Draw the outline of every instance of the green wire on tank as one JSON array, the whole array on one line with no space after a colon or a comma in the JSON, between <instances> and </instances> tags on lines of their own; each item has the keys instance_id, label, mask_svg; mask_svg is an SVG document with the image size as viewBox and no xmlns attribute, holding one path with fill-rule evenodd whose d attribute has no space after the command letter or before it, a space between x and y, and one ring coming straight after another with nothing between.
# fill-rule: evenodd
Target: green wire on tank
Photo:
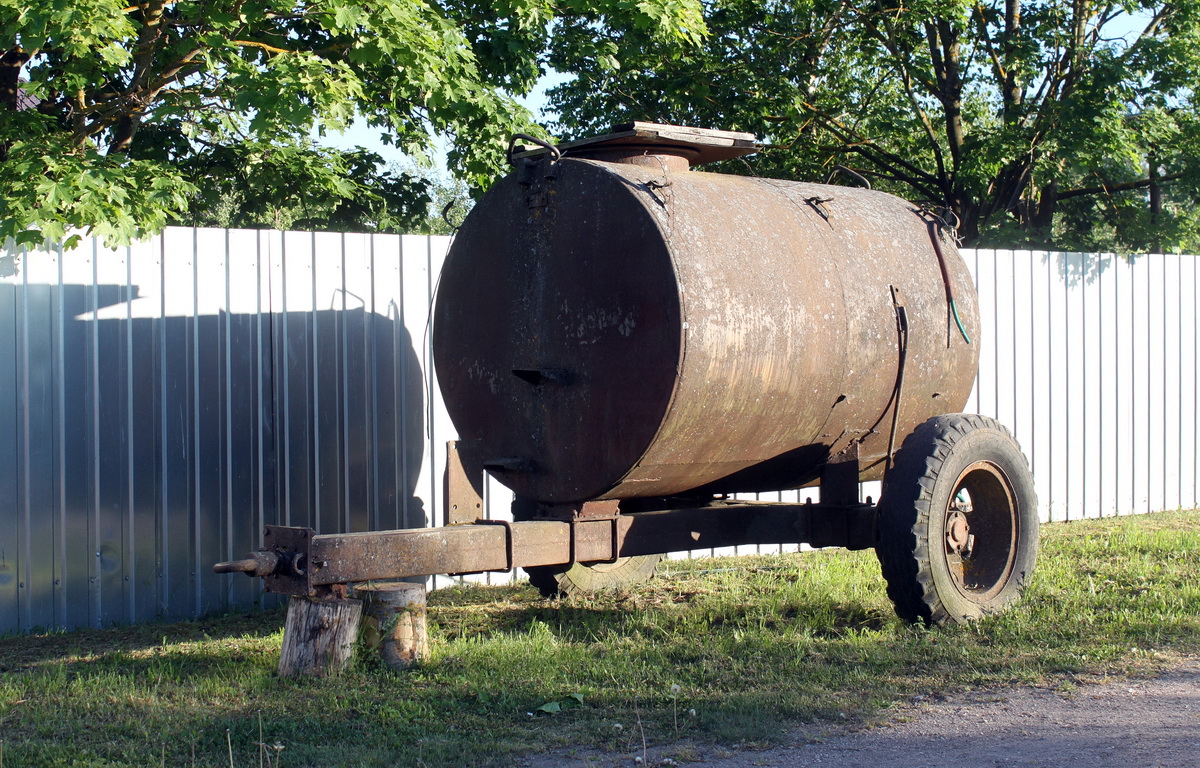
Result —
<instances>
[{"instance_id":1,"label":"green wire on tank","mask_svg":"<svg viewBox=\"0 0 1200 768\"><path fill-rule=\"evenodd\" d=\"M956 303L952 298L949 303L949 305L955 322L963 337L968 344L973 343L967 332L958 314Z\"/></svg>"}]
</instances>

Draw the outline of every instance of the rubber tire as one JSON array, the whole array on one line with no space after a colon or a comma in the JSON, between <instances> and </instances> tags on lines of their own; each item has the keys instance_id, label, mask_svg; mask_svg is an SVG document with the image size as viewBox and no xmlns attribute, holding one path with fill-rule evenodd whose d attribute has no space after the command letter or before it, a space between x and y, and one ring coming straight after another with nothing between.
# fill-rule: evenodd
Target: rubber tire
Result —
<instances>
[{"instance_id":1,"label":"rubber tire","mask_svg":"<svg viewBox=\"0 0 1200 768\"><path fill-rule=\"evenodd\" d=\"M884 483L878 520L876 551L896 613L906 621L940 625L968 622L1001 611L1018 600L1034 570L1038 550L1039 522L1036 495L1028 462L1008 430L992 418L969 414L947 414L927 420L903 441ZM983 523L990 521L1000 535L984 536L981 566L989 583L985 585L958 583L950 563L957 555L947 552L947 523L952 499L968 484L975 484L980 498L1002 498L1006 501L967 512L967 519L982 532L990 529ZM973 565L979 548L964 561Z\"/></svg>"},{"instance_id":2,"label":"rubber tire","mask_svg":"<svg viewBox=\"0 0 1200 768\"><path fill-rule=\"evenodd\" d=\"M646 555L618 559L613 563L579 563L569 566L540 566L524 568L531 584L546 598L589 594L620 589L645 581L653 576L663 555Z\"/></svg>"},{"instance_id":3,"label":"rubber tire","mask_svg":"<svg viewBox=\"0 0 1200 768\"><path fill-rule=\"evenodd\" d=\"M534 587L545 597L550 598L572 595L581 595L624 588L647 580L653 576L663 554L621 558L612 563L599 563L527 567L523 569ZM513 518L517 521L530 520L536 513L537 503L521 497L515 497L512 507Z\"/></svg>"}]
</instances>

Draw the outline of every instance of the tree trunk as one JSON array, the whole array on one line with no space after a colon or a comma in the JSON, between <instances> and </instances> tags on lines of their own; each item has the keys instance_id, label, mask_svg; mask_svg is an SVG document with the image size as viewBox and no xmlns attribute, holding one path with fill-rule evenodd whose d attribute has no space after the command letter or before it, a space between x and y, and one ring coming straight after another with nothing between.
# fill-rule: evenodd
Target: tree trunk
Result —
<instances>
[{"instance_id":1,"label":"tree trunk","mask_svg":"<svg viewBox=\"0 0 1200 768\"><path fill-rule=\"evenodd\" d=\"M1018 108L1022 101L1022 86L1016 75L1019 54L1018 54L1021 19L1021 7L1020 0L1005 0L1005 24L1003 42L1003 64L1005 72L1003 87L1004 118L1006 123L1014 123L1018 118Z\"/></svg>"},{"instance_id":2,"label":"tree trunk","mask_svg":"<svg viewBox=\"0 0 1200 768\"><path fill-rule=\"evenodd\" d=\"M336 675L346 667L351 659L357 638L362 611L362 601L353 599L318 599L294 596L290 598L278 671L281 677L318 676Z\"/></svg>"},{"instance_id":3,"label":"tree trunk","mask_svg":"<svg viewBox=\"0 0 1200 768\"><path fill-rule=\"evenodd\" d=\"M1148 156L1148 181L1150 222L1152 233L1149 242L1151 249L1158 252L1162 251L1162 239L1159 232L1162 211L1161 188L1159 166L1156 151L1151 151Z\"/></svg>"},{"instance_id":4,"label":"tree trunk","mask_svg":"<svg viewBox=\"0 0 1200 768\"><path fill-rule=\"evenodd\" d=\"M394 669L408 669L428 657L426 589L424 584L403 582L357 584L353 593L364 601L363 636L364 644L378 649L384 662Z\"/></svg>"},{"instance_id":5,"label":"tree trunk","mask_svg":"<svg viewBox=\"0 0 1200 768\"><path fill-rule=\"evenodd\" d=\"M17 111L20 106L20 74L23 67L29 57L20 47L5 50L0 60L0 111ZM9 147L9 143L0 143L0 163L7 159Z\"/></svg>"},{"instance_id":6,"label":"tree trunk","mask_svg":"<svg viewBox=\"0 0 1200 768\"><path fill-rule=\"evenodd\" d=\"M109 153L124 153L128 152L140 123L140 116L133 114L126 114L119 119L109 149Z\"/></svg>"},{"instance_id":7,"label":"tree trunk","mask_svg":"<svg viewBox=\"0 0 1200 768\"><path fill-rule=\"evenodd\" d=\"M962 76L959 30L948 21L940 18L935 25L930 25L931 60L934 66L939 89L938 97L943 107L945 118L946 140L953 161L952 175L956 175L961 166L965 135L962 112L964 83Z\"/></svg>"},{"instance_id":8,"label":"tree trunk","mask_svg":"<svg viewBox=\"0 0 1200 768\"><path fill-rule=\"evenodd\" d=\"M5 51L0 59L0 108L13 111L18 109L20 73L29 56L20 48L13 48Z\"/></svg>"},{"instance_id":9,"label":"tree trunk","mask_svg":"<svg viewBox=\"0 0 1200 768\"><path fill-rule=\"evenodd\" d=\"M1058 200L1058 186L1056 181L1052 181L1041 188L1039 198L1030 218L1031 230L1031 236L1035 237L1039 243L1048 244L1053 241L1053 232L1052 228Z\"/></svg>"},{"instance_id":10,"label":"tree trunk","mask_svg":"<svg viewBox=\"0 0 1200 768\"><path fill-rule=\"evenodd\" d=\"M963 246L972 248L979 239L981 218L980 206L966 193L959 192L952 195L951 207L959 221L956 233Z\"/></svg>"}]
</instances>

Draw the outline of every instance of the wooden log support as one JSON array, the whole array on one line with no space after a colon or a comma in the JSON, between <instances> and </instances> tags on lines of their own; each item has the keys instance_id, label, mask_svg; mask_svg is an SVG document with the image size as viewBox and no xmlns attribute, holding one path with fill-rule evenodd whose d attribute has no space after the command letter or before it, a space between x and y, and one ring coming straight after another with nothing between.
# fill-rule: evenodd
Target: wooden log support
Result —
<instances>
[{"instance_id":1,"label":"wooden log support","mask_svg":"<svg viewBox=\"0 0 1200 768\"><path fill-rule=\"evenodd\" d=\"M361 599L317 599L292 595L289 602L278 672L281 677L328 676L339 674L350 662L358 636L363 607Z\"/></svg>"},{"instance_id":2,"label":"wooden log support","mask_svg":"<svg viewBox=\"0 0 1200 768\"><path fill-rule=\"evenodd\" d=\"M364 602L364 612L362 638L365 646L377 647L383 660L389 667L399 670L408 669L428 657L426 586L421 583L395 582L369 582L355 586L354 594Z\"/></svg>"}]
</instances>

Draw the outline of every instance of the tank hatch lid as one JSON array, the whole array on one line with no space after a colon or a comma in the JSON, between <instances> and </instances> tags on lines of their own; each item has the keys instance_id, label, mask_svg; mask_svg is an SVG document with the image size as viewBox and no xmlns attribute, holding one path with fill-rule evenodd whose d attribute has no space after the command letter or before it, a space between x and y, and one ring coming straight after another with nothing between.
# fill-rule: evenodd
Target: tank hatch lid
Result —
<instances>
[{"instance_id":1,"label":"tank hatch lid","mask_svg":"<svg viewBox=\"0 0 1200 768\"><path fill-rule=\"evenodd\" d=\"M666 151L674 150L686 153L691 165L695 165L735 158L757 152L758 147L754 133L718 130L636 121L613 126L608 133L558 144L558 149L565 155L586 156L592 152L623 148L661 148ZM547 150L530 148L524 152L517 153L515 157L537 155Z\"/></svg>"}]
</instances>

